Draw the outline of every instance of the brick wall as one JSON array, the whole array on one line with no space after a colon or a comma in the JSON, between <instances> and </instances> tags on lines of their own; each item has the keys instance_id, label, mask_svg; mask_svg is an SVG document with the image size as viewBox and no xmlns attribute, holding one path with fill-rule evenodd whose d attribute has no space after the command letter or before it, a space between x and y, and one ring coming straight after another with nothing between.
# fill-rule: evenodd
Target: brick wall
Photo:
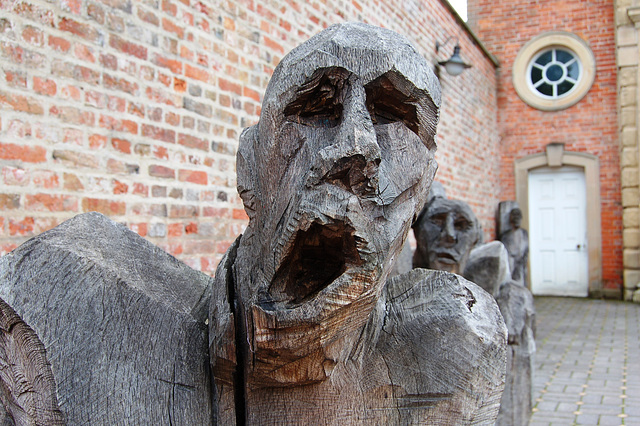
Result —
<instances>
[{"instance_id":1,"label":"brick wall","mask_svg":"<svg viewBox=\"0 0 640 426\"><path fill-rule=\"evenodd\" d=\"M475 66L457 78L442 75L444 101L439 139L439 180L444 182L450 196L468 200L481 218L488 237L493 237L493 216L498 201L499 143L496 128L496 89L495 66L462 28L444 2L335 0L303 2L288 0L257 1L125 0L0 0L0 253L6 253L30 237L44 231L77 214L95 210L112 217L199 270L212 273L223 253L244 227L247 219L235 188L235 154L240 130L257 122L262 94L275 66L286 52L332 23L353 19L387 27L410 37L430 62L450 56L453 42L435 58L435 43L453 35L459 38L464 58Z\"/></svg>"},{"instance_id":2,"label":"brick wall","mask_svg":"<svg viewBox=\"0 0 640 426\"><path fill-rule=\"evenodd\" d=\"M543 152L547 143L563 142L567 151L584 152L596 155L600 161L602 233L603 288L616 289L622 285L622 216L620 180L620 161L617 126L616 64L614 27L614 8L611 1L601 0L586 2L579 0L549 0L533 3L526 1L500 0L468 0L469 25L488 48L500 61L498 92L499 122L502 161L499 178L502 185L501 199L515 199L514 160L535 153ZM574 33L587 42L595 55L596 63L595 81L590 91L579 103L565 110L553 112L540 111L525 104L517 95L512 83L512 66L518 52L524 44L537 35L549 31L566 31Z\"/></svg>"}]
</instances>

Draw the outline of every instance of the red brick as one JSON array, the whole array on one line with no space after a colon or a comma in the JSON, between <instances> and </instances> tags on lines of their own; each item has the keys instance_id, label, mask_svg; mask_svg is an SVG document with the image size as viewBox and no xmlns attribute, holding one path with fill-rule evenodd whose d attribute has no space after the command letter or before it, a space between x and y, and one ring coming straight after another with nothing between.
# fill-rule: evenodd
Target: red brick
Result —
<instances>
[{"instance_id":1,"label":"red brick","mask_svg":"<svg viewBox=\"0 0 640 426\"><path fill-rule=\"evenodd\" d=\"M132 194L135 195L140 195L146 197L148 196L149 192L149 186L141 183L134 183L132 189Z\"/></svg>"},{"instance_id":2,"label":"red brick","mask_svg":"<svg viewBox=\"0 0 640 426\"><path fill-rule=\"evenodd\" d=\"M172 179L175 178L175 170L168 167L163 166L159 165L149 165L149 175L155 177L164 178L168 178Z\"/></svg>"},{"instance_id":3,"label":"red brick","mask_svg":"<svg viewBox=\"0 0 640 426\"><path fill-rule=\"evenodd\" d=\"M160 128L158 127L146 124L142 124L142 136L149 137L153 139L158 140L169 143L175 143L176 135L174 130Z\"/></svg>"},{"instance_id":4,"label":"red brick","mask_svg":"<svg viewBox=\"0 0 640 426\"><path fill-rule=\"evenodd\" d=\"M241 85L222 78L218 78L218 84L221 90L225 91L229 91L239 95L242 95L243 90Z\"/></svg>"},{"instance_id":5,"label":"red brick","mask_svg":"<svg viewBox=\"0 0 640 426\"><path fill-rule=\"evenodd\" d=\"M43 79L39 77L33 77L33 90L37 93L49 96L53 96L56 94L57 88L55 81L47 79Z\"/></svg>"},{"instance_id":6,"label":"red brick","mask_svg":"<svg viewBox=\"0 0 640 426\"><path fill-rule=\"evenodd\" d=\"M47 189L53 189L59 187L59 177L55 172L46 170L38 170L32 172L32 180L35 186Z\"/></svg>"},{"instance_id":7,"label":"red brick","mask_svg":"<svg viewBox=\"0 0 640 426\"><path fill-rule=\"evenodd\" d=\"M105 136L96 134L92 134L89 138L89 145L91 149L100 149L105 148L108 140L109 139Z\"/></svg>"},{"instance_id":8,"label":"red brick","mask_svg":"<svg viewBox=\"0 0 640 426\"><path fill-rule=\"evenodd\" d=\"M126 212L126 204L123 202L107 200L108 199L84 198L82 201L82 208L84 212L88 212L95 211L103 214L108 216L119 215L124 215Z\"/></svg>"},{"instance_id":9,"label":"red brick","mask_svg":"<svg viewBox=\"0 0 640 426\"><path fill-rule=\"evenodd\" d=\"M25 208L32 211L45 212L47 211L52 212L78 212L78 200L74 197L66 195L56 195L40 193L38 194L27 194L25 197Z\"/></svg>"},{"instance_id":10,"label":"red brick","mask_svg":"<svg viewBox=\"0 0 640 426\"><path fill-rule=\"evenodd\" d=\"M196 217L198 212L198 207L191 205L171 205L169 212L169 217L174 218L185 218Z\"/></svg>"},{"instance_id":11,"label":"red brick","mask_svg":"<svg viewBox=\"0 0 640 426\"><path fill-rule=\"evenodd\" d=\"M85 93L85 104L98 108L105 108L107 101L107 95L93 90L87 90Z\"/></svg>"},{"instance_id":12,"label":"red brick","mask_svg":"<svg viewBox=\"0 0 640 426\"><path fill-rule=\"evenodd\" d=\"M140 59L147 60L147 48L143 46L126 40L114 34L111 33L109 41L110 46L124 53L131 55Z\"/></svg>"},{"instance_id":13,"label":"red brick","mask_svg":"<svg viewBox=\"0 0 640 426\"><path fill-rule=\"evenodd\" d=\"M68 106L52 106L49 110L49 114L56 117L65 123L69 123L79 125L93 125L95 121L95 116L93 112Z\"/></svg>"},{"instance_id":14,"label":"red brick","mask_svg":"<svg viewBox=\"0 0 640 426\"><path fill-rule=\"evenodd\" d=\"M189 222L185 227L185 233L188 234L197 234L198 232L198 224L194 222Z\"/></svg>"},{"instance_id":15,"label":"red brick","mask_svg":"<svg viewBox=\"0 0 640 426\"><path fill-rule=\"evenodd\" d=\"M42 105L36 100L32 98L20 95L8 93L0 91L0 105L5 104L17 111L25 112L36 115L42 115L44 112Z\"/></svg>"},{"instance_id":16,"label":"red brick","mask_svg":"<svg viewBox=\"0 0 640 426\"><path fill-rule=\"evenodd\" d=\"M137 123L131 120L122 119L118 119L105 115L101 115L99 121L99 125L104 128L112 130L137 134L138 128Z\"/></svg>"},{"instance_id":17,"label":"red brick","mask_svg":"<svg viewBox=\"0 0 640 426\"><path fill-rule=\"evenodd\" d=\"M143 21L151 24L157 26L159 25L159 18L153 12L146 10L144 10L141 6L139 7L138 8L138 17Z\"/></svg>"},{"instance_id":18,"label":"red brick","mask_svg":"<svg viewBox=\"0 0 640 426\"><path fill-rule=\"evenodd\" d=\"M172 15L172 16L176 16L177 14L177 6L169 0L162 0L162 10Z\"/></svg>"},{"instance_id":19,"label":"red brick","mask_svg":"<svg viewBox=\"0 0 640 426\"><path fill-rule=\"evenodd\" d=\"M58 29L69 32L90 41L98 41L101 35L97 30L88 24L84 24L69 18L60 18Z\"/></svg>"},{"instance_id":20,"label":"red brick","mask_svg":"<svg viewBox=\"0 0 640 426\"><path fill-rule=\"evenodd\" d=\"M114 138L112 138L112 146L117 150L124 153L129 154L131 153L131 142L128 141L124 139Z\"/></svg>"},{"instance_id":21,"label":"red brick","mask_svg":"<svg viewBox=\"0 0 640 426\"><path fill-rule=\"evenodd\" d=\"M260 95L260 93L245 86L244 88L243 86L243 95L252 99L256 101L257 102L261 102Z\"/></svg>"},{"instance_id":22,"label":"red brick","mask_svg":"<svg viewBox=\"0 0 640 426\"><path fill-rule=\"evenodd\" d=\"M174 223L168 225L168 236L171 237L179 237L183 235L183 231L184 227L181 223Z\"/></svg>"},{"instance_id":23,"label":"red brick","mask_svg":"<svg viewBox=\"0 0 640 426\"><path fill-rule=\"evenodd\" d=\"M186 91L187 85L186 86L186 81L181 79L175 78L174 79L174 90L176 90L178 92L182 92Z\"/></svg>"},{"instance_id":24,"label":"red brick","mask_svg":"<svg viewBox=\"0 0 640 426\"><path fill-rule=\"evenodd\" d=\"M206 254L210 254L215 252L215 247L216 243L212 241L203 241L188 241L184 243L184 254L196 254L201 253Z\"/></svg>"},{"instance_id":25,"label":"red brick","mask_svg":"<svg viewBox=\"0 0 640 426\"><path fill-rule=\"evenodd\" d=\"M117 57L111 54L101 54L100 57L100 64L106 68L114 71L118 69Z\"/></svg>"},{"instance_id":26,"label":"red brick","mask_svg":"<svg viewBox=\"0 0 640 426\"><path fill-rule=\"evenodd\" d=\"M200 149L198 150L208 151L209 145L209 141L202 139L189 135L184 134L180 133L178 137L178 144L191 148Z\"/></svg>"},{"instance_id":27,"label":"red brick","mask_svg":"<svg viewBox=\"0 0 640 426\"><path fill-rule=\"evenodd\" d=\"M113 194L127 194L128 192L128 185L124 183L114 179L113 182Z\"/></svg>"},{"instance_id":28,"label":"red brick","mask_svg":"<svg viewBox=\"0 0 640 426\"><path fill-rule=\"evenodd\" d=\"M15 87L26 88L27 86L27 82L26 73L22 72L18 72L7 70L5 70L5 80L9 86Z\"/></svg>"},{"instance_id":29,"label":"red brick","mask_svg":"<svg viewBox=\"0 0 640 426\"><path fill-rule=\"evenodd\" d=\"M87 46L80 44L76 44L74 51L75 56L79 59L84 61L93 63L96 62L95 53L94 55L94 50Z\"/></svg>"},{"instance_id":30,"label":"red brick","mask_svg":"<svg viewBox=\"0 0 640 426\"><path fill-rule=\"evenodd\" d=\"M0 159L9 160L18 160L33 163L37 163L46 161L46 149L39 146L29 146L13 144L0 143Z\"/></svg>"},{"instance_id":31,"label":"red brick","mask_svg":"<svg viewBox=\"0 0 640 426\"><path fill-rule=\"evenodd\" d=\"M153 61L155 64L161 67L166 68L170 70L176 74L180 74L182 71L182 62L177 60L167 58L163 56L156 54Z\"/></svg>"},{"instance_id":32,"label":"red brick","mask_svg":"<svg viewBox=\"0 0 640 426\"><path fill-rule=\"evenodd\" d=\"M84 190L84 186L81 182L77 175L69 173L63 173L64 185L64 189L66 190L78 192Z\"/></svg>"},{"instance_id":33,"label":"red brick","mask_svg":"<svg viewBox=\"0 0 640 426\"><path fill-rule=\"evenodd\" d=\"M179 181L185 182L189 182L198 184L203 185L207 185L208 181L208 176L206 172L200 171L188 170L180 169L178 177Z\"/></svg>"},{"instance_id":34,"label":"red brick","mask_svg":"<svg viewBox=\"0 0 640 426\"><path fill-rule=\"evenodd\" d=\"M28 43L37 46L42 46L44 43L44 36L42 30L32 26L27 26L23 29L22 36L23 40Z\"/></svg>"},{"instance_id":35,"label":"red brick","mask_svg":"<svg viewBox=\"0 0 640 426\"><path fill-rule=\"evenodd\" d=\"M271 49L275 50L281 54L284 54L284 49L282 45L276 42L270 38L266 36L264 36L264 42L265 46Z\"/></svg>"},{"instance_id":36,"label":"red brick","mask_svg":"<svg viewBox=\"0 0 640 426\"><path fill-rule=\"evenodd\" d=\"M203 69L189 65L190 64L185 64L185 77L191 78L205 82L209 82L210 76L209 72Z\"/></svg>"},{"instance_id":37,"label":"red brick","mask_svg":"<svg viewBox=\"0 0 640 426\"><path fill-rule=\"evenodd\" d=\"M243 209L233 209L232 216L233 219L249 220L249 218L247 215L245 210Z\"/></svg>"},{"instance_id":38,"label":"red brick","mask_svg":"<svg viewBox=\"0 0 640 426\"><path fill-rule=\"evenodd\" d=\"M52 155L53 159L68 162L78 167L86 167L96 169L98 168L99 162L97 158L93 155L88 154L81 152L69 150L54 150Z\"/></svg>"},{"instance_id":39,"label":"red brick","mask_svg":"<svg viewBox=\"0 0 640 426\"><path fill-rule=\"evenodd\" d=\"M20 194L4 194L0 193L0 210L14 210L20 208Z\"/></svg>"},{"instance_id":40,"label":"red brick","mask_svg":"<svg viewBox=\"0 0 640 426\"><path fill-rule=\"evenodd\" d=\"M16 235L24 236L28 236L34 233L34 217L26 217L21 220L10 218L9 221L9 232L11 236L18 236Z\"/></svg>"},{"instance_id":41,"label":"red brick","mask_svg":"<svg viewBox=\"0 0 640 426\"><path fill-rule=\"evenodd\" d=\"M184 38L184 28L181 27L173 23L172 20L166 19L168 18L163 18L162 21L162 26L164 30L168 31L177 35L180 39Z\"/></svg>"},{"instance_id":42,"label":"red brick","mask_svg":"<svg viewBox=\"0 0 640 426\"><path fill-rule=\"evenodd\" d=\"M139 89L139 85L133 81L129 81L123 78L117 78L105 73L103 76L103 85L107 88L122 91L129 94L133 95L137 95Z\"/></svg>"},{"instance_id":43,"label":"red brick","mask_svg":"<svg viewBox=\"0 0 640 426\"><path fill-rule=\"evenodd\" d=\"M30 174L27 170L20 168L8 166L4 166L2 170L3 181L4 185L13 186L25 186L29 184L31 180Z\"/></svg>"}]
</instances>

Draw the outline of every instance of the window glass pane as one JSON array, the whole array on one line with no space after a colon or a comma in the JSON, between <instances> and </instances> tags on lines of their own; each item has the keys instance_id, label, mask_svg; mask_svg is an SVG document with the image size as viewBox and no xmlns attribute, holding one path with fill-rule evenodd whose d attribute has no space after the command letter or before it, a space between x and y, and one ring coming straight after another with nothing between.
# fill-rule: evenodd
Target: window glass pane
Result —
<instances>
[{"instance_id":1,"label":"window glass pane","mask_svg":"<svg viewBox=\"0 0 640 426\"><path fill-rule=\"evenodd\" d=\"M549 66L546 71L546 76L548 80L552 82L556 82L562 79L564 72L561 66L559 65L554 64L550 66Z\"/></svg>"},{"instance_id":2,"label":"window glass pane","mask_svg":"<svg viewBox=\"0 0 640 426\"><path fill-rule=\"evenodd\" d=\"M536 84L535 83L542 79L542 70L538 68L534 67L531 67L531 75L530 73L532 83Z\"/></svg>"},{"instance_id":3,"label":"window glass pane","mask_svg":"<svg viewBox=\"0 0 640 426\"><path fill-rule=\"evenodd\" d=\"M575 80L579 79L579 72L580 72L578 63L576 62L573 63L567 67L567 72L569 77Z\"/></svg>"},{"instance_id":4,"label":"window glass pane","mask_svg":"<svg viewBox=\"0 0 640 426\"><path fill-rule=\"evenodd\" d=\"M553 96L553 90L552 86L546 83L544 83L537 87L537 90L544 95L549 96Z\"/></svg>"},{"instance_id":5,"label":"window glass pane","mask_svg":"<svg viewBox=\"0 0 640 426\"><path fill-rule=\"evenodd\" d=\"M558 96L568 93L574 86L574 83L572 83L568 81L564 81L558 85Z\"/></svg>"},{"instance_id":6,"label":"window glass pane","mask_svg":"<svg viewBox=\"0 0 640 426\"><path fill-rule=\"evenodd\" d=\"M556 49L556 59L562 63L566 63L573 59L574 57L570 52L560 49Z\"/></svg>"},{"instance_id":7,"label":"window glass pane","mask_svg":"<svg viewBox=\"0 0 640 426\"><path fill-rule=\"evenodd\" d=\"M549 51L541 55L535 62L541 65L545 65L550 62L551 62L552 58L552 53L553 52Z\"/></svg>"}]
</instances>

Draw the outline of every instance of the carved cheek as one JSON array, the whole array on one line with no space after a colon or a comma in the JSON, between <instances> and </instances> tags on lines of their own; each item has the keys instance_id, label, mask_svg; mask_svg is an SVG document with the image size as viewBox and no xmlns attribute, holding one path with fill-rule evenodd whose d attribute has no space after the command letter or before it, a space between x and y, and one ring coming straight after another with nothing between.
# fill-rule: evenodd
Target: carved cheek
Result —
<instances>
[{"instance_id":1,"label":"carved cheek","mask_svg":"<svg viewBox=\"0 0 640 426\"><path fill-rule=\"evenodd\" d=\"M390 178L386 179L394 190L398 194L414 186L425 176L425 172L429 167L429 163L433 161L433 155L417 135L400 122L375 126L378 143L382 152L382 163L381 167Z\"/></svg>"}]
</instances>

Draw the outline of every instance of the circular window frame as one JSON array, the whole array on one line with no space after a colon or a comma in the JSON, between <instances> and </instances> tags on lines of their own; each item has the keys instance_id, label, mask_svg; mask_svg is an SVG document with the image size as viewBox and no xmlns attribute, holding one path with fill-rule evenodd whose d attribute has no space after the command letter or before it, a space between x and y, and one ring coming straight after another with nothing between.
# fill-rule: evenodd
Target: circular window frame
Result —
<instances>
[{"instance_id":1,"label":"circular window frame","mask_svg":"<svg viewBox=\"0 0 640 426\"><path fill-rule=\"evenodd\" d=\"M562 32L547 32L532 39L521 48L514 62L512 73L513 85L518 95L525 103L534 108L545 111L555 111L565 109L577 103L588 93L594 82L596 67L593 53L585 41L572 33ZM528 72L530 62L541 52L555 47L571 51L577 58L581 64L582 70L581 78L567 95L557 98L546 98L530 87Z\"/></svg>"}]
</instances>

